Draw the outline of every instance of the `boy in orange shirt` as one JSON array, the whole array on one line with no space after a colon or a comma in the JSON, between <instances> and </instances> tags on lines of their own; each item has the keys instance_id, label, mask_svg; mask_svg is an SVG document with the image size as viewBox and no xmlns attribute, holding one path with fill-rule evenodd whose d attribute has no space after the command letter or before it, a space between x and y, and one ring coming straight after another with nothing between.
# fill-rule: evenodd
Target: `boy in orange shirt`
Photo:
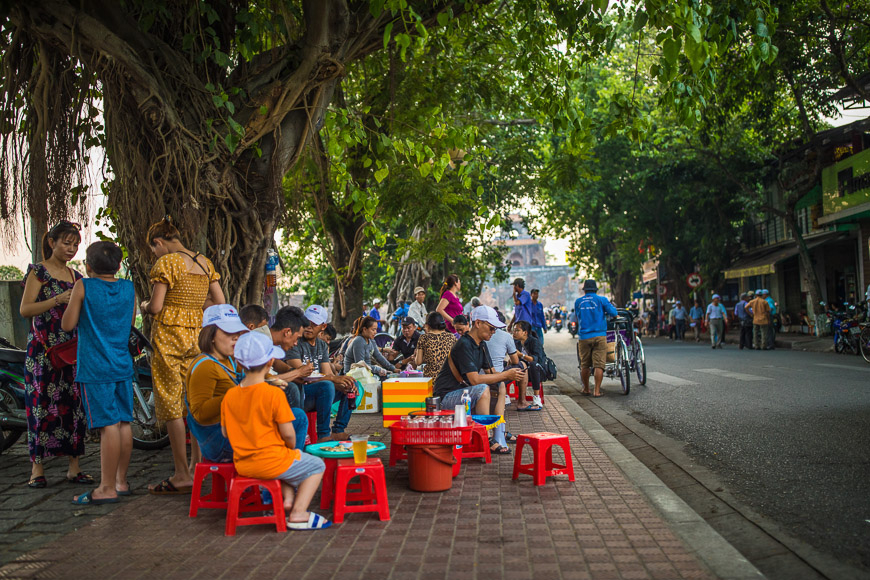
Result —
<instances>
[{"instance_id":1,"label":"boy in orange shirt","mask_svg":"<svg viewBox=\"0 0 870 580\"><path fill-rule=\"evenodd\" d=\"M238 387L229 390L224 397L221 407L221 421L223 434L228 438L233 449L235 468L240 475L260 479L281 479L288 528L300 530L323 529L331 526L331 522L319 515L308 511L308 507L321 481L325 467L322 459L295 449L296 439L292 423L294 417L284 393L277 387L267 384L265 380L274 360L284 356L283 350L273 345L271 339L260 333L249 332L239 337L234 349L235 360L247 370Z\"/></svg>"}]
</instances>

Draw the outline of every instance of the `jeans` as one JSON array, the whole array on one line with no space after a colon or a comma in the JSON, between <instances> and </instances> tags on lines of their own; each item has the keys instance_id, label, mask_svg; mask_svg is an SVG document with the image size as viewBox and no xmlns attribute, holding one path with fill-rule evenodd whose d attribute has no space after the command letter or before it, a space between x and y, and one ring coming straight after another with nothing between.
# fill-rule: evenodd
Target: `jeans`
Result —
<instances>
[{"instance_id":1,"label":"jeans","mask_svg":"<svg viewBox=\"0 0 870 580\"><path fill-rule=\"evenodd\" d=\"M489 385L484 384L467 387L463 387L450 392L446 394L442 397L442 409L446 410L455 409L455 405L460 405L463 392L467 389L471 398L471 414L477 413L475 409L477 402L483 394L485 390L489 390Z\"/></svg>"},{"instance_id":2,"label":"jeans","mask_svg":"<svg viewBox=\"0 0 870 580\"><path fill-rule=\"evenodd\" d=\"M686 319L676 319L676 339L681 341L684 339L686 324Z\"/></svg>"},{"instance_id":3,"label":"jeans","mask_svg":"<svg viewBox=\"0 0 870 580\"><path fill-rule=\"evenodd\" d=\"M769 324L761 324L763 325L753 324L754 336L754 348L760 350L769 348L767 345L769 338L768 339L769 329Z\"/></svg>"},{"instance_id":4,"label":"jeans","mask_svg":"<svg viewBox=\"0 0 870 580\"><path fill-rule=\"evenodd\" d=\"M544 337L543 328L539 326L533 326L532 328L537 335L542 346L544 343Z\"/></svg>"},{"instance_id":5,"label":"jeans","mask_svg":"<svg viewBox=\"0 0 870 580\"><path fill-rule=\"evenodd\" d=\"M768 327L768 336L767 347L770 349L774 349L775 345L776 327L772 319Z\"/></svg>"},{"instance_id":6,"label":"jeans","mask_svg":"<svg viewBox=\"0 0 870 580\"><path fill-rule=\"evenodd\" d=\"M691 321L695 324L692 328L694 337L697 343L700 339L701 329L701 323L702 323L701 319L694 319Z\"/></svg>"},{"instance_id":7,"label":"jeans","mask_svg":"<svg viewBox=\"0 0 870 580\"><path fill-rule=\"evenodd\" d=\"M748 320L744 320L740 322L740 348L745 348L752 349L752 336L753 328L752 323Z\"/></svg>"},{"instance_id":8,"label":"jeans","mask_svg":"<svg viewBox=\"0 0 870 580\"><path fill-rule=\"evenodd\" d=\"M720 318L710 318L709 323L710 337L712 346L716 347L723 342L724 336L724 320Z\"/></svg>"},{"instance_id":9,"label":"jeans","mask_svg":"<svg viewBox=\"0 0 870 580\"><path fill-rule=\"evenodd\" d=\"M328 436L330 432L330 418L332 406L335 401L340 403L335 421L332 427L332 433L343 433L347 426L352 412L347 396L344 392L337 390L331 381L320 381L304 385L305 398L304 409L309 412L317 411L317 433L318 439Z\"/></svg>"}]
</instances>

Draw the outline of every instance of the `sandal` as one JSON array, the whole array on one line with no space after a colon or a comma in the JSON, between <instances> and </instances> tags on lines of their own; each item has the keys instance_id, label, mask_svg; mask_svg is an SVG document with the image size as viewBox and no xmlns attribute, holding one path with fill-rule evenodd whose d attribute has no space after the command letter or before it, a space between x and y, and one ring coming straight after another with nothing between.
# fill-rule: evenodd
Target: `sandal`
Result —
<instances>
[{"instance_id":1,"label":"sandal","mask_svg":"<svg viewBox=\"0 0 870 580\"><path fill-rule=\"evenodd\" d=\"M515 435L509 432L510 431L505 431L504 436L505 434L505 438L508 443L516 443L518 439L517 435Z\"/></svg>"},{"instance_id":2,"label":"sandal","mask_svg":"<svg viewBox=\"0 0 870 580\"><path fill-rule=\"evenodd\" d=\"M542 406L535 404L533 404L516 410L521 411L540 411L542 410Z\"/></svg>"},{"instance_id":3,"label":"sandal","mask_svg":"<svg viewBox=\"0 0 870 580\"><path fill-rule=\"evenodd\" d=\"M33 488L47 488L47 479L43 476L38 476L28 481L28 487Z\"/></svg>"},{"instance_id":4,"label":"sandal","mask_svg":"<svg viewBox=\"0 0 870 580\"><path fill-rule=\"evenodd\" d=\"M288 529L297 530L306 530L325 529L332 526L332 522L322 516L312 512L309 512L309 518L307 522L291 522L288 516L286 523Z\"/></svg>"},{"instance_id":5,"label":"sandal","mask_svg":"<svg viewBox=\"0 0 870 580\"><path fill-rule=\"evenodd\" d=\"M493 441L491 444L490 449L491 453L496 454L504 455L511 454L511 449L508 447L504 447Z\"/></svg>"},{"instance_id":6,"label":"sandal","mask_svg":"<svg viewBox=\"0 0 870 580\"><path fill-rule=\"evenodd\" d=\"M80 472L73 477L67 477L67 482L75 484L85 484L87 485L96 483L95 482L94 478L90 475Z\"/></svg>"},{"instance_id":7,"label":"sandal","mask_svg":"<svg viewBox=\"0 0 870 580\"><path fill-rule=\"evenodd\" d=\"M114 503L118 503L119 501L118 497L112 498L95 499L92 495L94 490L91 490L73 499L72 503L76 505L98 505Z\"/></svg>"},{"instance_id":8,"label":"sandal","mask_svg":"<svg viewBox=\"0 0 870 580\"><path fill-rule=\"evenodd\" d=\"M149 488L149 493L153 495L183 495L192 493L192 486L185 486L177 487L171 482L169 478L166 478L153 488Z\"/></svg>"}]
</instances>

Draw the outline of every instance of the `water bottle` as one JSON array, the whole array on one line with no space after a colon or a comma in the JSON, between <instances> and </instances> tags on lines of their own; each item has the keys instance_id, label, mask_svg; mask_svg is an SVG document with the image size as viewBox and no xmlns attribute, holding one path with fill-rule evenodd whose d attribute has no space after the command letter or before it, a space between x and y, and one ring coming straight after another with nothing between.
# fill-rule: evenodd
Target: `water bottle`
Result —
<instances>
[{"instance_id":1,"label":"water bottle","mask_svg":"<svg viewBox=\"0 0 870 580\"><path fill-rule=\"evenodd\" d=\"M267 249L266 272L266 286L269 288L275 288L277 285L277 268L279 261L277 252L272 248Z\"/></svg>"},{"instance_id":2,"label":"water bottle","mask_svg":"<svg viewBox=\"0 0 870 580\"><path fill-rule=\"evenodd\" d=\"M464 389L463 393L461 397L461 402L465 407L466 412L466 416L470 417L472 413L471 412L471 397L468 389Z\"/></svg>"}]
</instances>

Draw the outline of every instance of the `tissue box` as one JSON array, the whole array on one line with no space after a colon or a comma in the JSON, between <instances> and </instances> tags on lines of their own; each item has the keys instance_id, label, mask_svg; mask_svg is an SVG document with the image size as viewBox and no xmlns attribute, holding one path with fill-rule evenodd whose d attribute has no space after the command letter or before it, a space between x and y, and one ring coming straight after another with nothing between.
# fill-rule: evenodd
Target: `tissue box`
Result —
<instances>
[{"instance_id":1,"label":"tissue box","mask_svg":"<svg viewBox=\"0 0 870 580\"><path fill-rule=\"evenodd\" d=\"M425 377L413 377L403 378L399 377L385 380L382 384L383 406L383 421L384 427L388 427L405 415L414 411L425 410L425 399L432 396L433 379Z\"/></svg>"}]
</instances>

